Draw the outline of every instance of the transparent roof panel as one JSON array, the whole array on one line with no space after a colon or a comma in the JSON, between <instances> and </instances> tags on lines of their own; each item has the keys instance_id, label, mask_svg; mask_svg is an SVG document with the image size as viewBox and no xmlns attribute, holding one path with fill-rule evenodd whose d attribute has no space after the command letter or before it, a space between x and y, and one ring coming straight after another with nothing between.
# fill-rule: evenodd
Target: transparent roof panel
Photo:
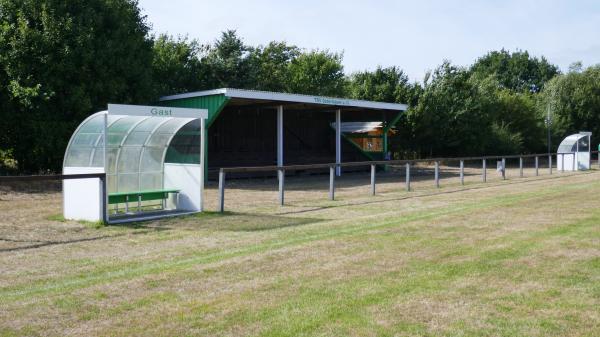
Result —
<instances>
[{"instance_id":1,"label":"transparent roof panel","mask_svg":"<svg viewBox=\"0 0 600 337\"><path fill-rule=\"evenodd\" d=\"M148 132L142 132L134 131L129 134L125 140L124 145L125 146L143 146L150 135L152 133Z\"/></svg>"},{"instance_id":2,"label":"transparent roof panel","mask_svg":"<svg viewBox=\"0 0 600 337\"><path fill-rule=\"evenodd\" d=\"M89 119L86 121L84 121L80 128L79 132L84 133L102 133L104 128L104 120L103 115L96 115L98 116L93 116Z\"/></svg>"},{"instance_id":3,"label":"transparent roof panel","mask_svg":"<svg viewBox=\"0 0 600 337\"><path fill-rule=\"evenodd\" d=\"M583 134L575 134L567 137L561 142L558 148L557 153L570 153L578 151L577 143L579 142L579 152L585 152L589 151L589 147L588 136Z\"/></svg>"},{"instance_id":4,"label":"transparent roof panel","mask_svg":"<svg viewBox=\"0 0 600 337\"><path fill-rule=\"evenodd\" d=\"M70 141L65 155L64 166L71 167L104 167L102 162L99 166L93 159L96 147L102 137L104 129L104 115L100 113L101 114L95 114L86 119L75 132Z\"/></svg>"},{"instance_id":5,"label":"transparent roof panel","mask_svg":"<svg viewBox=\"0 0 600 337\"><path fill-rule=\"evenodd\" d=\"M139 124L137 125L134 131L138 132L145 131L150 132L154 130L157 126L166 122L167 120L160 118L148 118L143 121Z\"/></svg>"},{"instance_id":6,"label":"transparent roof panel","mask_svg":"<svg viewBox=\"0 0 600 337\"><path fill-rule=\"evenodd\" d=\"M180 118L176 119L172 119L165 123L159 126L159 128L153 133L164 133L173 134L177 132L180 128L190 121L190 119Z\"/></svg>"},{"instance_id":7,"label":"transparent roof panel","mask_svg":"<svg viewBox=\"0 0 600 337\"><path fill-rule=\"evenodd\" d=\"M587 137L583 137L578 140L578 148L577 150L581 152L588 152L590 149L589 138Z\"/></svg>"},{"instance_id":8,"label":"transparent roof panel","mask_svg":"<svg viewBox=\"0 0 600 337\"><path fill-rule=\"evenodd\" d=\"M200 164L200 120L193 120L185 125L178 131L169 144L165 160L165 162L174 163L181 163Z\"/></svg>"},{"instance_id":9,"label":"transparent roof panel","mask_svg":"<svg viewBox=\"0 0 600 337\"><path fill-rule=\"evenodd\" d=\"M108 132L111 133L128 133L133 126L144 119L149 117L131 116L127 116L118 120L110 126Z\"/></svg>"},{"instance_id":10,"label":"transparent roof panel","mask_svg":"<svg viewBox=\"0 0 600 337\"><path fill-rule=\"evenodd\" d=\"M99 139L100 137L101 139L102 134L92 133L79 133L74 138L72 144L76 147L94 147Z\"/></svg>"},{"instance_id":11,"label":"transparent roof panel","mask_svg":"<svg viewBox=\"0 0 600 337\"><path fill-rule=\"evenodd\" d=\"M64 167L104 167L108 176L108 192L113 193L162 188L163 180L163 167L167 150L174 137L186 125L186 133L195 128L195 133L199 132L199 121L189 123L195 119L185 118L107 115L107 144L105 157L103 136L105 112L100 112L91 116L82 123L72 136L66 151L64 163ZM190 148L185 150L186 143L178 139L178 146L185 152L199 153L198 144L189 144ZM199 143L199 137L193 137L193 142Z\"/></svg>"},{"instance_id":12,"label":"transparent roof panel","mask_svg":"<svg viewBox=\"0 0 600 337\"><path fill-rule=\"evenodd\" d=\"M140 169L141 172L154 172L162 170L162 159L164 152L164 150L160 148L154 148L146 147L142 153Z\"/></svg>"}]
</instances>

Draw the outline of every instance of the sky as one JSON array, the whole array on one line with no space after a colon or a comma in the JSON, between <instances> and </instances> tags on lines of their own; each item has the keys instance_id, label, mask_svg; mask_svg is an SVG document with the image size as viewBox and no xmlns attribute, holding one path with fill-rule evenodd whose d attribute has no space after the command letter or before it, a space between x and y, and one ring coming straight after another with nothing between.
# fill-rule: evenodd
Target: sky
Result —
<instances>
[{"instance_id":1,"label":"sky","mask_svg":"<svg viewBox=\"0 0 600 337\"><path fill-rule=\"evenodd\" d=\"M379 66L398 66L414 81L421 81L426 72L433 69L446 60L466 67L491 50L526 50L536 57L543 56L566 72L572 62L581 61L584 67L600 63L600 0L539 0L467 1L452 0L390 1L386 0L356 1L311 0L289 1L259 0L250 1L224 0L139 0L139 4L152 27L153 32L187 36L206 43L215 41L224 30L235 29L247 45L264 45L274 40L283 41L305 49L326 49L336 52L343 52L345 73L372 70Z\"/></svg>"}]
</instances>

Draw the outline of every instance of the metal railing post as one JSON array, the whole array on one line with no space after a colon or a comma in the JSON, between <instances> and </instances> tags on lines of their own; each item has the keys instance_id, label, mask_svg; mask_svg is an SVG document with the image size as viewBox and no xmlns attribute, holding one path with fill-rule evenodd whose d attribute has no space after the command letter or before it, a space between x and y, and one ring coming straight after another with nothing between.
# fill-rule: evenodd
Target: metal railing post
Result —
<instances>
[{"instance_id":1,"label":"metal railing post","mask_svg":"<svg viewBox=\"0 0 600 337\"><path fill-rule=\"evenodd\" d=\"M100 177L100 181L102 192L102 206L103 204L102 211L102 220L104 224L108 224L108 218L107 187L107 178L105 174L104 176Z\"/></svg>"},{"instance_id":2,"label":"metal railing post","mask_svg":"<svg viewBox=\"0 0 600 337\"><path fill-rule=\"evenodd\" d=\"M523 157L519 157L519 172L520 178L523 178Z\"/></svg>"},{"instance_id":3,"label":"metal railing post","mask_svg":"<svg viewBox=\"0 0 600 337\"><path fill-rule=\"evenodd\" d=\"M487 180L487 176L486 159L483 159L482 162L482 178L483 182L486 182Z\"/></svg>"},{"instance_id":4,"label":"metal railing post","mask_svg":"<svg viewBox=\"0 0 600 337\"><path fill-rule=\"evenodd\" d=\"M436 188L438 188L440 187L439 180L439 163L437 160L435 163L435 184Z\"/></svg>"},{"instance_id":5,"label":"metal railing post","mask_svg":"<svg viewBox=\"0 0 600 337\"><path fill-rule=\"evenodd\" d=\"M330 200L334 200L335 194L335 180L336 166L338 165L331 165L330 168L329 190L329 198Z\"/></svg>"},{"instance_id":6,"label":"metal railing post","mask_svg":"<svg viewBox=\"0 0 600 337\"><path fill-rule=\"evenodd\" d=\"M573 153L573 159L572 170L575 171L576 169L576 153Z\"/></svg>"},{"instance_id":7,"label":"metal railing post","mask_svg":"<svg viewBox=\"0 0 600 337\"><path fill-rule=\"evenodd\" d=\"M464 160L460 160L460 181L461 185L464 185Z\"/></svg>"},{"instance_id":8,"label":"metal railing post","mask_svg":"<svg viewBox=\"0 0 600 337\"><path fill-rule=\"evenodd\" d=\"M399 165L404 164L406 176L405 183L406 191L411 191L411 165L418 163L430 164L434 161L434 182L436 188L441 188L441 161L459 161L459 177L461 186L465 186L465 160L482 160L482 182L487 184L487 159L500 159L502 180L508 180L506 161L513 158L519 160L519 178L527 177L525 173L525 159L534 158L535 162L535 176L540 176L540 159L547 155L549 171L551 175L555 164L558 172L564 172L568 170L565 166L566 162L565 157L568 153L545 153L547 154L516 155L492 157L488 156L477 157L437 158L414 160L400 160L383 163L376 161L354 162L350 164L354 166L370 166L370 192L372 196L376 195L377 181L377 165L388 164L392 162ZM328 167L330 172L329 189L329 200L335 200L335 195L337 168L344 164L327 163L329 164L315 164L279 166L245 167L231 167L219 169L218 204L218 212L224 212L224 201L226 173L255 171L260 172L272 172L276 169L278 176L278 201L281 206L285 205L284 197L285 191L285 170L304 170L310 168L316 168L323 169ZM23 177L0 177L0 182L11 180L23 180ZM27 179L33 178L37 180L49 179L45 176L34 176ZM80 175L69 175L67 179L75 179ZM58 179L64 176L52 175L50 179ZM600 152L597 159L600 163ZM577 154L571 153L575 159ZM86 179L90 175L82 175ZM107 183L105 177L103 185ZM573 166L577 165L574 159ZM555 155L556 164L553 163ZM111 213L107 211L107 217Z\"/></svg>"},{"instance_id":9,"label":"metal railing post","mask_svg":"<svg viewBox=\"0 0 600 337\"><path fill-rule=\"evenodd\" d=\"M219 188L218 196L219 200L218 207L218 211L222 213L223 211L224 213L224 203L225 183L225 173L222 168L221 170L220 168L219 175L219 181L218 190Z\"/></svg>"},{"instance_id":10,"label":"metal railing post","mask_svg":"<svg viewBox=\"0 0 600 337\"><path fill-rule=\"evenodd\" d=\"M376 166L375 164L371 164L371 195L373 195L374 196L376 192Z\"/></svg>"},{"instance_id":11,"label":"metal railing post","mask_svg":"<svg viewBox=\"0 0 600 337\"><path fill-rule=\"evenodd\" d=\"M406 169L406 181L405 179L406 185L406 190L409 191L411 190L410 181L410 163L406 163L405 165Z\"/></svg>"},{"instance_id":12,"label":"metal railing post","mask_svg":"<svg viewBox=\"0 0 600 337\"><path fill-rule=\"evenodd\" d=\"M285 170L281 168L279 169L278 170L278 178L279 184L278 197L280 206L283 206L284 204L284 188Z\"/></svg>"}]
</instances>

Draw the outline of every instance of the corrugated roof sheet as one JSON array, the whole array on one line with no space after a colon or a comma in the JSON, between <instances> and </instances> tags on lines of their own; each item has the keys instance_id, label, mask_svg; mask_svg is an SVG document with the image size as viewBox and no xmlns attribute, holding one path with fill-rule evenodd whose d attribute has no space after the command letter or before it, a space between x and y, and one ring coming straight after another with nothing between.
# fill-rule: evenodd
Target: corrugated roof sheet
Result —
<instances>
[{"instance_id":1,"label":"corrugated roof sheet","mask_svg":"<svg viewBox=\"0 0 600 337\"><path fill-rule=\"evenodd\" d=\"M216 95L223 95L227 97L235 98L261 100L285 102L301 103L323 105L344 106L375 109L405 111L408 105L403 104L379 102L320 96L262 91L230 88L221 88L212 90L193 92L175 95L161 97L159 101L166 101L205 96Z\"/></svg>"}]
</instances>

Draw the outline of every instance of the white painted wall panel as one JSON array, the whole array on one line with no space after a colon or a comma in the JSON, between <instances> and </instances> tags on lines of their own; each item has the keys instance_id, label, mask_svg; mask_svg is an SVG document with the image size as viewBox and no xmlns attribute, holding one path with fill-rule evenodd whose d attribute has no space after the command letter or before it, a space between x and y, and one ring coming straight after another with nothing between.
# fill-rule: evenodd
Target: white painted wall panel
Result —
<instances>
[{"instance_id":1,"label":"white painted wall panel","mask_svg":"<svg viewBox=\"0 0 600 337\"><path fill-rule=\"evenodd\" d=\"M102 188L100 179L95 178L89 179L76 179L63 181L63 215L66 219L92 221L94 222L102 220L103 208L104 203L102 199ZM63 174L75 174L98 173L103 173L105 169L96 167L63 167Z\"/></svg>"},{"instance_id":2,"label":"white painted wall panel","mask_svg":"<svg viewBox=\"0 0 600 337\"><path fill-rule=\"evenodd\" d=\"M180 189L178 210L195 211L201 211L200 174L200 165L194 164L186 164L164 163L164 189ZM171 204L174 200L170 200Z\"/></svg>"}]
</instances>

